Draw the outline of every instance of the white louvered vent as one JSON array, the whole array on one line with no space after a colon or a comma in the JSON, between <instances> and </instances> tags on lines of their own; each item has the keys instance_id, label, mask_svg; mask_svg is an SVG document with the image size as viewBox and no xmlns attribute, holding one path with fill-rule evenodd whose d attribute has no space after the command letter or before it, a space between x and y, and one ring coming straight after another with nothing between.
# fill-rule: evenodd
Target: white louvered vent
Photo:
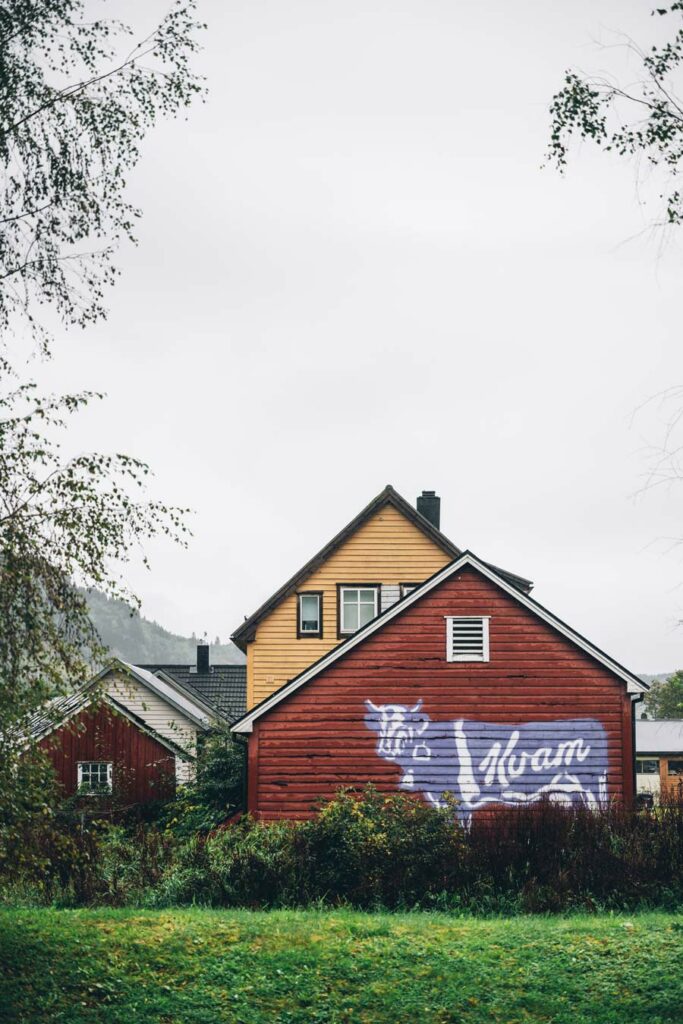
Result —
<instances>
[{"instance_id":1,"label":"white louvered vent","mask_svg":"<svg viewBox=\"0 0 683 1024\"><path fill-rule=\"evenodd\" d=\"M489 662L489 616L458 617L446 617L447 651L447 662Z\"/></svg>"}]
</instances>

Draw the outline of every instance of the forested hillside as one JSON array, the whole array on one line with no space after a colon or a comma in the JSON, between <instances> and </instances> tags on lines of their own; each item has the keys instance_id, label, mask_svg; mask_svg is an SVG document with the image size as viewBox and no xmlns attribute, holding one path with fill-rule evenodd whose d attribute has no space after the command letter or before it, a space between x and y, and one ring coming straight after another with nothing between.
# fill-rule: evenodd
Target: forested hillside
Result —
<instances>
[{"instance_id":1,"label":"forested hillside","mask_svg":"<svg viewBox=\"0 0 683 1024\"><path fill-rule=\"evenodd\" d=\"M138 664L161 663L192 663L195 659L198 640L195 636L186 637L171 633L158 624L132 611L124 602L112 600L97 591L92 591L88 596L92 618L104 643L110 648L111 652L127 661ZM235 645L228 641L227 643L211 643L210 657L213 663L238 664L245 662L244 656Z\"/></svg>"},{"instance_id":2,"label":"forested hillside","mask_svg":"<svg viewBox=\"0 0 683 1024\"><path fill-rule=\"evenodd\" d=\"M670 672L661 673L657 674L640 674L640 678L644 681L649 684L656 681L666 681L672 674L673 676L675 670L671 670Z\"/></svg>"},{"instance_id":3,"label":"forested hillside","mask_svg":"<svg viewBox=\"0 0 683 1024\"><path fill-rule=\"evenodd\" d=\"M112 652L125 660L135 663L192 663L196 656L196 646L199 641L196 636L185 637L170 632L157 623L134 612L123 602L111 600L94 590L88 597L93 620L104 642ZM223 643L211 643L210 657L213 663L243 664L246 658L233 643L229 642ZM641 678L648 682L665 679L673 673L642 674Z\"/></svg>"}]
</instances>

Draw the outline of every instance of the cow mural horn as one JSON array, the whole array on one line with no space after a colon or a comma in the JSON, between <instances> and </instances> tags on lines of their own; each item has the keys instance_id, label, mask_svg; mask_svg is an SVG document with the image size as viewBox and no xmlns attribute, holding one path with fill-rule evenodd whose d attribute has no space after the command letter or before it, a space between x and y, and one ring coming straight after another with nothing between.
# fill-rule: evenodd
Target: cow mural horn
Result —
<instances>
[{"instance_id":1,"label":"cow mural horn","mask_svg":"<svg viewBox=\"0 0 683 1024\"><path fill-rule=\"evenodd\" d=\"M423 699L421 697L412 708L408 709L410 713L414 713L418 712L421 708L423 703Z\"/></svg>"}]
</instances>

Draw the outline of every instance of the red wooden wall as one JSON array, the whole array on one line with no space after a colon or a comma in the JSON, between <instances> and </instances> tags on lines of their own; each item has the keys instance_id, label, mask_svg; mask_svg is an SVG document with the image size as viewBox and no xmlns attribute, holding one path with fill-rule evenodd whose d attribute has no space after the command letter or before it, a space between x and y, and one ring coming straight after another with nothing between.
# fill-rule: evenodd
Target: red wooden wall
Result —
<instances>
[{"instance_id":1,"label":"red wooden wall","mask_svg":"<svg viewBox=\"0 0 683 1024\"><path fill-rule=\"evenodd\" d=\"M117 803L141 803L173 796L175 786L175 756L167 748L122 715L118 714L104 703L97 707L82 711L45 739L40 744L52 761L58 779L67 795L73 795L77 789L77 765L79 761L113 761L113 796Z\"/></svg>"},{"instance_id":2,"label":"red wooden wall","mask_svg":"<svg viewBox=\"0 0 683 1024\"><path fill-rule=\"evenodd\" d=\"M633 797L631 707L625 683L471 567L467 566L255 722L249 741L249 809L263 819L308 817L315 798L331 796L342 785L357 786L369 781L385 792L396 788L402 773L400 767L376 754L377 734L364 725L366 698L376 704L397 703L412 706L419 697L432 720L448 721L462 718L495 723L547 722L573 718L596 718L606 731L608 744L608 796L630 801ZM490 615L490 661L486 663L450 663L446 661L446 615Z\"/></svg>"}]
</instances>

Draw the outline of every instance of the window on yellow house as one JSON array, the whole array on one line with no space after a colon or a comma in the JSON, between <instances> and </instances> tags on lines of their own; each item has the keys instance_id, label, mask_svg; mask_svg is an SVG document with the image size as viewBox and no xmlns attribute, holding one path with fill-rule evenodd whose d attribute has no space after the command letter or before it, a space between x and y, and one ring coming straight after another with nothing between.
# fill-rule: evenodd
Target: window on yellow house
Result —
<instances>
[{"instance_id":1,"label":"window on yellow house","mask_svg":"<svg viewBox=\"0 0 683 1024\"><path fill-rule=\"evenodd\" d=\"M339 632L341 636L353 634L378 615L378 605L379 585L354 586L350 585L339 585Z\"/></svg>"},{"instance_id":2,"label":"window on yellow house","mask_svg":"<svg viewBox=\"0 0 683 1024\"><path fill-rule=\"evenodd\" d=\"M322 637L323 633L322 616L322 592L307 592L298 594L297 629L297 637Z\"/></svg>"}]
</instances>

